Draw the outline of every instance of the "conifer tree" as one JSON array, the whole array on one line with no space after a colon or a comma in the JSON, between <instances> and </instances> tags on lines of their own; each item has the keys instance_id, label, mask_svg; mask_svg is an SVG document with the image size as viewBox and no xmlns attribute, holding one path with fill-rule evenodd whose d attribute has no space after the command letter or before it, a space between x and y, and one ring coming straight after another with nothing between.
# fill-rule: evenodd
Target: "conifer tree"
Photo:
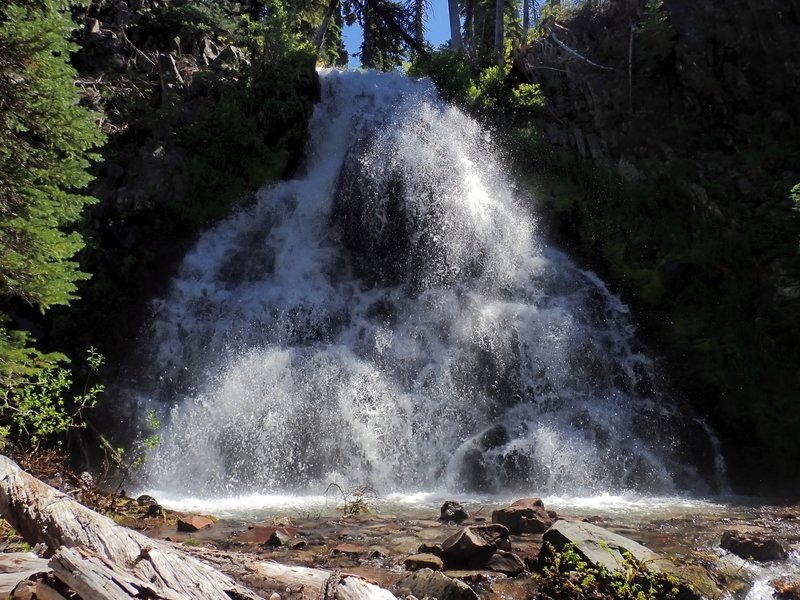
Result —
<instances>
[{"instance_id":1,"label":"conifer tree","mask_svg":"<svg viewBox=\"0 0 800 600\"><path fill-rule=\"evenodd\" d=\"M70 52L76 48L67 39L74 27L69 10L73 2L66 0L13 0L0 6L0 400L8 401L16 388L42 368L53 363L55 355L43 356L30 347L30 336L24 332L11 330L10 307L22 304L44 311L53 305L66 304L75 298L76 282L89 276L79 271L73 256L85 245L80 235L71 229L81 217L84 208L95 200L79 192L91 181L86 169L95 157L90 151L104 140L92 113L78 104L79 92L75 84L75 72L68 62Z\"/></svg>"}]
</instances>

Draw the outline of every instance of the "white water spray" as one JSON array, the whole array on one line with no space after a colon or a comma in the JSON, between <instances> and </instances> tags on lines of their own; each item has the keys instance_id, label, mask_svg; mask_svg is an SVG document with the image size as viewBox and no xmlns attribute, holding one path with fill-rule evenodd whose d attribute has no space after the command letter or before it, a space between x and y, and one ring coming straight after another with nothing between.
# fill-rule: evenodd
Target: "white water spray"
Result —
<instances>
[{"instance_id":1,"label":"white water spray","mask_svg":"<svg viewBox=\"0 0 800 600\"><path fill-rule=\"evenodd\" d=\"M658 382L651 360L638 349L627 308L591 272L583 271L540 238L530 212L503 171L485 131L459 111L438 101L430 83L387 74L322 72L323 98L314 115L307 168L299 178L260 191L255 202L204 234L184 262L168 296L158 301L146 351L149 371L158 381L139 393L139 403L166 413L161 445L145 466L151 487L194 496L320 490L333 480L345 485L370 484L381 492L421 490L592 494L604 490L669 494L702 485L682 442L701 436L702 424L683 415Z\"/></svg>"}]
</instances>

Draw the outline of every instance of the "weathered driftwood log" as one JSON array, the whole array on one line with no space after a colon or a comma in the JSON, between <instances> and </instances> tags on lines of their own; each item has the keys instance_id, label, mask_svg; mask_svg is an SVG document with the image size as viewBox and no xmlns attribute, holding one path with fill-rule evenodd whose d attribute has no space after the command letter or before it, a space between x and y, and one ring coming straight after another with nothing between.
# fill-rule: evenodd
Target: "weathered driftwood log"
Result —
<instances>
[{"instance_id":1,"label":"weathered driftwood log","mask_svg":"<svg viewBox=\"0 0 800 600\"><path fill-rule=\"evenodd\" d=\"M56 576L86 600L126 600L133 597L169 600L255 600L261 597L217 569L182 551L180 547L152 539L116 524L110 519L83 506L71 498L24 472L10 459L0 455L0 514L31 544L43 542L55 553L49 563ZM248 566L250 580L268 590L279 590L292 598L331 600L391 600L395 597L389 592L360 578L321 570L252 561Z\"/></svg>"},{"instance_id":2,"label":"weathered driftwood log","mask_svg":"<svg viewBox=\"0 0 800 600\"><path fill-rule=\"evenodd\" d=\"M256 568L256 574L266 582L280 585L285 590L289 590L289 595L293 598L308 600L331 598L338 600L396 600L395 596L388 591L366 581L359 577L341 573L333 573L326 570L303 567L293 567L281 565L272 561L257 563Z\"/></svg>"},{"instance_id":3,"label":"weathered driftwood log","mask_svg":"<svg viewBox=\"0 0 800 600\"><path fill-rule=\"evenodd\" d=\"M138 579L149 582L148 588L165 598L229 600L235 598L255 600L260 597L221 573L194 558L183 555L170 546L118 525L114 521L87 508L71 498L24 472L9 458L0 455L0 513L30 544L44 542L51 550L57 550L63 546L70 548L84 548L96 553L97 557L115 565ZM115 597L98 595L94 598ZM119 589L127 589L122 584Z\"/></svg>"},{"instance_id":4,"label":"weathered driftwood log","mask_svg":"<svg viewBox=\"0 0 800 600\"><path fill-rule=\"evenodd\" d=\"M49 571L46 559L39 558L31 553L2 553L0 556L0 598L5 598L9 596L19 582L34 574Z\"/></svg>"}]
</instances>

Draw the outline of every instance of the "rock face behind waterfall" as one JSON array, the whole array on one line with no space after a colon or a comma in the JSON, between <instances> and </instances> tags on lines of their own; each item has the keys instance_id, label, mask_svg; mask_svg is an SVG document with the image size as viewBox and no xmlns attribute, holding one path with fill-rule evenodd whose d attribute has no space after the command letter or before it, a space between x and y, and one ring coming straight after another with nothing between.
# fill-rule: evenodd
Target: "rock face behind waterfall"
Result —
<instances>
[{"instance_id":1,"label":"rock face behind waterfall","mask_svg":"<svg viewBox=\"0 0 800 600\"><path fill-rule=\"evenodd\" d=\"M634 490L667 493L704 484L684 439L693 439L712 463L715 452L707 431L669 396L649 356L640 348L626 307L591 273L582 270L538 236L535 222L492 152L490 141L475 121L437 100L430 84L392 75L333 72L321 74L324 93L310 128L309 161L301 177L260 191L256 202L204 234L186 258L169 294L154 304L156 314L144 353L151 357L152 387L134 391L143 408L168 406L161 444L146 465L152 487L200 495L283 489L317 491L331 481L375 487L382 492L422 489L497 491L510 488L579 492Z\"/></svg>"},{"instance_id":2,"label":"rock face behind waterfall","mask_svg":"<svg viewBox=\"0 0 800 600\"><path fill-rule=\"evenodd\" d=\"M427 181L425 172L420 174L421 183L411 180L403 168L408 166L396 162L398 140L386 135L377 135L369 142L347 154L338 183L332 215L333 222L340 232L343 245L348 252L358 275L369 282L382 285L408 284L417 289L440 284L451 284L460 278L479 276L482 270L482 258L487 251L479 239L466 240L473 253L470 257L454 257L450 255L443 235L448 219L446 199L441 196L443 190ZM461 193L457 188L449 193Z\"/></svg>"}]
</instances>

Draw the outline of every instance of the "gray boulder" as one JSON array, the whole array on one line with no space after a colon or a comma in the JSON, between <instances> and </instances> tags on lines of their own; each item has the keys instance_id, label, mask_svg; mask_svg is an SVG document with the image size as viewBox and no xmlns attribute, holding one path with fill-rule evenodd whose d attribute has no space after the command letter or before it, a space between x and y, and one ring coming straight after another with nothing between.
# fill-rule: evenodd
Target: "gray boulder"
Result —
<instances>
[{"instance_id":1,"label":"gray boulder","mask_svg":"<svg viewBox=\"0 0 800 600\"><path fill-rule=\"evenodd\" d=\"M576 552L592 567L604 566L609 571L626 569L624 554L629 553L635 560L644 565L652 572L670 571L671 564L657 553L630 539L597 526L590 523L559 520L544 534L542 548L539 555L539 565L546 563L553 551L560 552L569 544L574 545Z\"/></svg>"},{"instance_id":2,"label":"gray boulder","mask_svg":"<svg viewBox=\"0 0 800 600\"><path fill-rule=\"evenodd\" d=\"M411 573L401 578L397 583L397 589L406 590L418 598L435 598L439 600L479 600L476 592L465 583L451 578L441 573L426 568Z\"/></svg>"},{"instance_id":3,"label":"gray boulder","mask_svg":"<svg viewBox=\"0 0 800 600\"><path fill-rule=\"evenodd\" d=\"M523 573L526 569L525 564L519 556L513 553L501 550L497 550L483 566L492 571L501 573L512 577Z\"/></svg>"}]
</instances>

